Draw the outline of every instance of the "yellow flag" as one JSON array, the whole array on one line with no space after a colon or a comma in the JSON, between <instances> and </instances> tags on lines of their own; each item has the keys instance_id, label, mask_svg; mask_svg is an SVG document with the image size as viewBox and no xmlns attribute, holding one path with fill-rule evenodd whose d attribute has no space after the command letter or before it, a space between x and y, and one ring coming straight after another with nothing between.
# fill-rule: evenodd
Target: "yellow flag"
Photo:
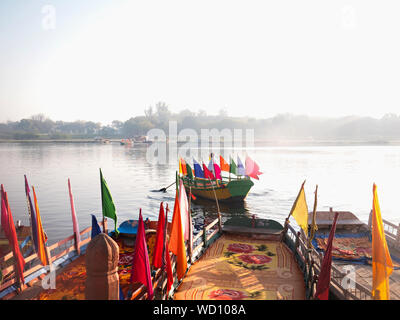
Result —
<instances>
[{"instance_id":1,"label":"yellow flag","mask_svg":"<svg viewBox=\"0 0 400 320\"><path fill-rule=\"evenodd\" d=\"M38 250L37 254L39 258L44 266L49 265L48 257L47 256L46 251L46 247L45 242L46 244L47 239L42 226L41 218L38 205L37 199L34 187L32 186L36 216L38 244Z\"/></svg>"},{"instance_id":2,"label":"yellow flag","mask_svg":"<svg viewBox=\"0 0 400 320\"><path fill-rule=\"evenodd\" d=\"M182 174L183 173L182 168L181 158L179 158L179 174Z\"/></svg>"},{"instance_id":3,"label":"yellow flag","mask_svg":"<svg viewBox=\"0 0 400 320\"><path fill-rule=\"evenodd\" d=\"M298 195L293 205L290 213L289 216L292 215L295 219L297 223L304 231L307 236L308 232L308 209L306 200L305 196L304 187L305 180L302 185Z\"/></svg>"},{"instance_id":4,"label":"yellow flag","mask_svg":"<svg viewBox=\"0 0 400 320\"><path fill-rule=\"evenodd\" d=\"M372 268L373 274L372 295L374 300L390 300L389 277L393 270L393 265L388 248L384 232L377 192L375 183L373 185L373 201L372 224Z\"/></svg>"}]
</instances>

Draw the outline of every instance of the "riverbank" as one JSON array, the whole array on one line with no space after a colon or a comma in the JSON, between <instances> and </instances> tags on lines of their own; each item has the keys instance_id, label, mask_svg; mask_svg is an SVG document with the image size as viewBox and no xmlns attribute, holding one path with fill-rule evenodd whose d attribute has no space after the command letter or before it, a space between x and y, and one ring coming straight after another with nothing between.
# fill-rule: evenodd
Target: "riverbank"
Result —
<instances>
[{"instance_id":1,"label":"riverbank","mask_svg":"<svg viewBox=\"0 0 400 320\"><path fill-rule=\"evenodd\" d=\"M260 140L254 140L254 146L286 146L290 147L295 146L400 146L400 140L390 140L386 141L382 140ZM0 143L96 143L100 144L105 142L94 139L87 139L14 139L0 139ZM120 143L122 139L104 139L109 143ZM188 143L188 141L179 141L178 144ZM199 145L203 142L199 141L197 142ZM135 142L135 144L143 144L139 142ZM244 141L244 147L247 145ZM221 146L225 143L221 142Z\"/></svg>"}]
</instances>

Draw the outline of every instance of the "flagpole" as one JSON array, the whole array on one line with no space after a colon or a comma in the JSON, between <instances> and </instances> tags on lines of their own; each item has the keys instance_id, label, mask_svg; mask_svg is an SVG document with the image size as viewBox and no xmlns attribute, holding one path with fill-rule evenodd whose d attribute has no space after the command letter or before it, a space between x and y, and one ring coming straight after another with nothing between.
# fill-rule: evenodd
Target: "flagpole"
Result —
<instances>
[{"instance_id":1,"label":"flagpole","mask_svg":"<svg viewBox=\"0 0 400 320\"><path fill-rule=\"evenodd\" d=\"M161 292L162 298L164 295L164 286L166 269L166 255L170 254L168 253L170 252L166 252L166 242L167 236L168 214L169 208L167 202L165 218L164 231L163 247L162 260L162 279ZM168 282L167 285L168 287Z\"/></svg>"},{"instance_id":2,"label":"flagpole","mask_svg":"<svg viewBox=\"0 0 400 320\"><path fill-rule=\"evenodd\" d=\"M104 198L103 198L102 181L102 176L101 167L100 169L100 179L101 195L102 206L102 210L103 220L102 218L103 226L103 233L106 233L105 224L105 219L103 205Z\"/></svg>"},{"instance_id":3,"label":"flagpole","mask_svg":"<svg viewBox=\"0 0 400 320\"><path fill-rule=\"evenodd\" d=\"M216 201L218 214L219 228L220 231L222 231L222 226L221 215L219 207L219 205L215 190L213 186L212 187ZM210 181L211 182L210 178L208 178Z\"/></svg>"},{"instance_id":4,"label":"flagpole","mask_svg":"<svg viewBox=\"0 0 400 320\"><path fill-rule=\"evenodd\" d=\"M310 233L308 245L309 249L313 248L312 247L312 241L314 237L316 229L317 231L318 229L316 223L316 217L317 201L317 197L318 185L316 185L315 194L313 211L312 224L311 228Z\"/></svg>"},{"instance_id":5,"label":"flagpole","mask_svg":"<svg viewBox=\"0 0 400 320\"><path fill-rule=\"evenodd\" d=\"M189 242L188 240L189 248L189 260L191 264L192 262L192 228L191 211L191 186L189 186L189 198L188 215L189 225Z\"/></svg>"}]
</instances>

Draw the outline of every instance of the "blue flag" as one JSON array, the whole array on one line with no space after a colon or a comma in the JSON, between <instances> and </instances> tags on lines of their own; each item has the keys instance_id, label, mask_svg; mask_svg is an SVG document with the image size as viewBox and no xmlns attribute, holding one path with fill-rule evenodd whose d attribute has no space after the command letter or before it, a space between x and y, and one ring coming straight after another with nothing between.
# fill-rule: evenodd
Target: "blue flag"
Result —
<instances>
[{"instance_id":1,"label":"blue flag","mask_svg":"<svg viewBox=\"0 0 400 320\"><path fill-rule=\"evenodd\" d=\"M204 178L204 173L202 169L201 168L200 164L194 159L193 160L194 166L195 176L200 178Z\"/></svg>"},{"instance_id":2,"label":"blue flag","mask_svg":"<svg viewBox=\"0 0 400 320\"><path fill-rule=\"evenodd\" d=\"M95 215L92 214L92 223L91 238L93 239L96 235L101 233L101 230L99 226L96 218Z\"/></svg>"},{"instance_id":3,"label":"blue flag","mask_svg":"<svg viewBox=\"0 0 400 320\"><path fill-rule=\"evenodd\" d=\"M238 161L237 168L237 175L245 175L245 170L244 166L239 157L238 155L237 157L237 163Z\"/></svg>"}]
</instances>

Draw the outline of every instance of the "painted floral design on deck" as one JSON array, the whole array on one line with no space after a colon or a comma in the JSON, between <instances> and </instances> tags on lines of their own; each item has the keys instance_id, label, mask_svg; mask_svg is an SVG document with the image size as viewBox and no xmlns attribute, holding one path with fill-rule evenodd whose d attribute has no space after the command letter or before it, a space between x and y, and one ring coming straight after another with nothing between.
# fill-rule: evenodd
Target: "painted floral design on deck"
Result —
<instances>
[{"instance_id":1,"label":"painted floral design on deck","mask_svg":"<svg viewBox=\"0 0 400 320\"><path fill-rule=\"evenodd\" d=\"M238 290L226 289L219 289L212 291L208 294L210 299L221 300L242 300L249 297L243 292Z\"/></svg>"},{"instance_id":2,"label":"painted floral design on deck","mask_svg":"<svg viewBox=\"0 0 400 320\"><path fill-rule=\"evenodd\" d=\"M255 250L253 246L249 244L241 243L232 243L231 245L230 243L227 249L229 252L242 253L250 253L254 251Z\"/></svg>"},{"instance_id":3,"label":"painted floral design on deck","mask_svg":"<svg viewBox=\"0 0 400 320\"><path fill-rule=\"evenodd\" d=\"M228 260L227 262L234 265L248 269L254 270L258 270L269 269L268 264L272 262L273 258L276 254L269 250L267 246L263 244L259 245L254 245L240 242L236 242L228 245L225 250L224 255Z\"/></svg>"}]
</instances>

